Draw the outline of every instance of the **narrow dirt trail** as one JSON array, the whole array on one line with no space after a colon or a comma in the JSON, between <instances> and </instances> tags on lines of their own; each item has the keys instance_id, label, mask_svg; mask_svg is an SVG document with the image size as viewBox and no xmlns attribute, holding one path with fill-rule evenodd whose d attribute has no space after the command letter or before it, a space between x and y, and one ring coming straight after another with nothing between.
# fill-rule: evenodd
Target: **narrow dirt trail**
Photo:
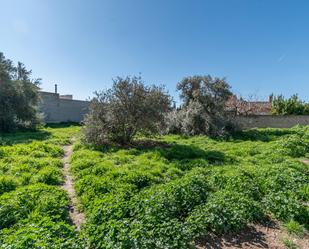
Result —
<instances>
[{"instance_id":1,"label":"narrow dirt trail","mask_svg":"<svg viewBox=\"0 0 309 249\"><path fill-rule=\"evenodd\" d=\"M72 222L75 226L77 230L80 230L81 225L84 223L85 219L85 215L81 212L78 211L77 205L78 203L76 193L74 187L74 182L72 177L70 173L70 157L73 151L73 145L65 145L67 146L63 146L64 153L63 162L64 166L63 170L64 170L65 181L63 185L63 187L68 193L70 199L69 214L70 218Z\"/></svg>"}]
</instances>

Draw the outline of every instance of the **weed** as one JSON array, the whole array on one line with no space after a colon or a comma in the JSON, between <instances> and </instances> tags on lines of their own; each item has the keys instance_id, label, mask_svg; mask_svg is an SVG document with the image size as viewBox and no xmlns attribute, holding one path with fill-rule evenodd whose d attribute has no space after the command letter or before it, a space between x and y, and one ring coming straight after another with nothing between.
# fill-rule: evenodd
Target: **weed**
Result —
<instances>
[{"instance_id":1,"label":"weed","mask_svg":"<svg viewBox=\"0 0 309 249\"><path fill-rule=\"evenodd\" d=\"M284 225L287 231L291 234L293 234L301 238L303 237L306 231L305 227L297 222L298 221L292 220L288 221L290 222L285 223L285 225Z\"/></svg>"}]
</instances>

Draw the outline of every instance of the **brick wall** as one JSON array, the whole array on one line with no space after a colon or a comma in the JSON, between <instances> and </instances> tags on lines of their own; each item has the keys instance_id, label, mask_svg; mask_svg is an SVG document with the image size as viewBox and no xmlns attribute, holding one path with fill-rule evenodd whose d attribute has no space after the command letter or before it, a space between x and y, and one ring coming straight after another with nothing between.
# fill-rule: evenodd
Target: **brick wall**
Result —
<instances>
[{"instance_id":1,"label":"brick wall","mask_svg":"<svg viewBox=\"0 0 309 249\"><path fill-rule=\"evenodd\" d=\"M44 119L46 123L74 122L80 122L83 120L84 116L87 112L89 106L89 102L87 101L73 100L60 98L59 94L46 92L40 92L41 99L41 103L39 107L40 112L44 113Z\"/></svg>"}]
</instances>

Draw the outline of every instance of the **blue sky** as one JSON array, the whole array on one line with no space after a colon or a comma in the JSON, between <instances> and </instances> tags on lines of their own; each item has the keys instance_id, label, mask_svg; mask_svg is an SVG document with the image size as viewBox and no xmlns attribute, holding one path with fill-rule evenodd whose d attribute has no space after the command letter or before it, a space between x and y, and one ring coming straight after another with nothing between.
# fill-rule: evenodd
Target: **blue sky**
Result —
<instances>
[{"instance_id":1,"label":"blue sky","mask_svg":"<svg viewBox=\"0 0 309 249\"><path fill-rule=\"evenodd\" d=\"M309 1L279 0L199 0L83 0L0 0L0 50L11 60L24 62L28 68L32 69L35 77L43 78L42 90L53 91L54 82L59 85L59 92L65 94L71 93L78 99L84 99L92 95L95 90L106 89L112 84L112 77L141 74L148 84L165 84L171 95L177 96L176 85L183 77L196 74L210 74L214 76L226 77L234 92L243 96L256 95L265 100L270 93L289 95L297 92L303 100L309 101Z\"/></svg>"}]
</instances>

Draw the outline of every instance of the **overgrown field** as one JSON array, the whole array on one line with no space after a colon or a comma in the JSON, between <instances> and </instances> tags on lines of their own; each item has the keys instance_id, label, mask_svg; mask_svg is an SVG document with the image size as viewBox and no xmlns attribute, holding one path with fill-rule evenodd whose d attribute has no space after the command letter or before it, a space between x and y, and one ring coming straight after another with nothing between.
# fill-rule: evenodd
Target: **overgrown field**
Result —
<instances>
[{"instance_id":1,"label":"overgrown field","mask_svg":"<svg viewBox=\"0 0 309 249\"><path fill-rule=\"evenodd\" d=\"M291 129L274 129L252 130L237 135L227 140L215 140L204 136L184 137L173 135L155 138L151 141L140 141L135 148L98 148L82 145L77 139L71 161L71 170L75 180L75 188L80 200L81 208L86 214L86 223L79 234L69 222L68 208L69 202L67 194L61 187L63 176L61 159L63 155L62 145L69 143L71 138L79 135L80 128L75 126L57 126L42 129L36 132L20 132L16 134L0 135L0 240L1 248L105 248L188 248L193 245L195 239L211 232L221 233L228 232L236 232L248 223L261 221L267 217L282 221L288 227L304 227L309 229L309 166L300 161L309 156L309 127L298 127Z\"/></svg>"},{"instance_id":2,"label":"overgrown field","mask_svg":"<svg viewBox=\"0 0 309 249\"><path fill-rule=\"evenodd\" d=\"M261 221L267 217L286 222L294 222L298 227L305 226L308 230L309 222L309 211L308 207L309 195L309 167L300 160L309 155L309 127L297 127L292 129L282 130L276 129L252 130L237 135L227 140L215 140L202 136L191 137L167 136L157 138L155 142L141 142L141 145L131 149L111 148L92 148L76 143L72 161L72 172L75 176L77 192L88 220L83 230L92 248L187 248L194 243L195 239L210 232L237 232L248 223Z\"/></svg>"},{"instance_id":3,"label":"overgrown field","mask_svg":"<svg viewBox=\"0 0 309 249\"><path fill-rule=\"evenodd\" d=\"M20 132L13 134L0 135L0 244L0 248L24 249L25 248L82 248L77 234L73 226L69 224L68 213L68 207L69 201L66 192L59 185L63 183L62 163L61 159L63 155L62 145L70 142L70 138L79 131L80 127L64 125L62 127L58 125L57 128L50 127L34 132Z\"/></svg>"}]
</instances>

